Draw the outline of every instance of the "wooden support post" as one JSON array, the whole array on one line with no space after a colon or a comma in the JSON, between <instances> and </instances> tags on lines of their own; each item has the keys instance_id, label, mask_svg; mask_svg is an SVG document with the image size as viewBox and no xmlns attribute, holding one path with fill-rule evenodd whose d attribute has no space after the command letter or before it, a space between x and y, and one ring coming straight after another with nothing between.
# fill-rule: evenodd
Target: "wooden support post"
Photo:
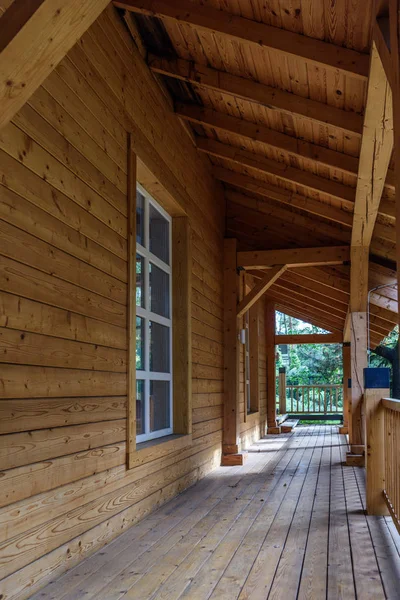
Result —
<instances>
[{"instance_id":1,"label":"wooden support post","mask_svg":"<svg viewBox=\"0 0 400 600\"><path fill-rule=\"evenodd\" d=\"M351 396L350 400L351 416L349 426L350 445L360 446L364 444L364 428L363 423L364 419L363 414L364 410L363 403L364 386L363 381L363 374L364 370L367 366L367 316L366 312L351 312Z\"/></svg>"},{"instance_id":2,"label":"wooden support post","mask_svg":"<svg viewBox=\"0 0 400 600\"><path fill-rule=\"evenodd\" d=\"M267 433L275 434L280 433L280 427L277 426L276 415L276 366L275 343L275 302L268 300L266 303L265 316L266 350L267 372Z\"/></svg>"},{"instance_id":3,"label":"wooden support post","mask_svg":"<svg viewBox=\"0 0 400 600\"><path fill-rule=\"evenodd\" d=\"M395 164L400 165L400 30L399 26L400 8L400 0L389 0L390 51L392 75L391 81L393 97L394 144L394 158ZM395 177L396 222L400 224L400 168L394 169ZM396 247L397 275L398 289L400 289L400 227L396 226Z\"/></svg>"},{"instance_id":4,"label":"wooden support post","mask_svg":"<svg viewBox=\"0 0 400 600\"><path fill-rule=\"evenodd\" d=\"M339 434L349 434L349 396L351 392L351 350L349 342L344 342L342 348L343 370L343 426L339 430Z\"/></svg>"},{"instance_id":5,"label":"wooden support post","mask_svg":"<svg viewBox=\"0 0 400 600\"><path fill-rule=\"evenodd\" d=\"M364 373L366 428L365 438L367 451L366 454L366 507L368 515L388 515L389 513L383 494L385 487L385 456L384 449L385 445L384 436L384 409L382 403L382 398L390 396L390 370L387 368L365 368Z\"/></svg>"},{"instance_id":6,"label":"wooden support post","mask_svg":"<svg viewBox=\"0 0 400 600\"><path fill-rule=\"evenodd\" d=\"M284 367L280 367L279 370L279 409L280 415L282 415L286 414L286 368Z\"/></svg>"},{"instance_id":7,"label":"wooden support post","mask_svg":"<svg viewBox=\"0 0 400 600\"><path fill-rule=\"evenodd\" d=\"M251 412L259 412L260 408L259 377L259 357L260 353L259 334L259 317L260 303L257 303L250 308L249 313L249 329L250 351L250 406ZM246 416L246 409L245 412L245 417Z\"/></svg>"},{"instance_id":8,"label":"wooden support post","mask_svg":"<svg viewBox=\"0 0 400 600\"><path fill-rule=\"evenodd\" d=\"M222 466L228 466L243 464L243 456L240 452L239 423L239 348L237 320L238 279L236 262L237 248L236 239L224 239L224 246L224 424L223 429Z\"/></svg>"}]
</instances>

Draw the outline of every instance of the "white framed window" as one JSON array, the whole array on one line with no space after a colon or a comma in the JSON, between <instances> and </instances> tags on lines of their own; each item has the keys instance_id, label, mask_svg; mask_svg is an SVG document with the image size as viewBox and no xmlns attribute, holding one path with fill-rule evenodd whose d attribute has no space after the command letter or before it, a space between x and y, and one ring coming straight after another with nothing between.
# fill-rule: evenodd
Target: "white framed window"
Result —
<instances>
[{"instance_id":1,"label":"white framed window","mask_svg":"<svg viewBox=\"0 0 400 600\"><path fill-rule=\"evenodd\" d=\"M152 197L138 184L137 188L136 225L136 439L138 443L171 434L173 430L172 355L172 272L171 268L172 254L172 219Z\"/></svg>"}]
</instances>

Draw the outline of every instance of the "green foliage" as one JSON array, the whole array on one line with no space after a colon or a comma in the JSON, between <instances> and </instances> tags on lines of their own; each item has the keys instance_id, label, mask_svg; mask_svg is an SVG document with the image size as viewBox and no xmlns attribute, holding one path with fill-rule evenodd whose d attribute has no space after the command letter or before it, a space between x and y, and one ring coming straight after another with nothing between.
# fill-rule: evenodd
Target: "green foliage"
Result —
<instances>
[{"instance_id":1,"label":"green foliage","mask_svg":"<svg viewBox=\"0 0 400 600\"><path fill-rule=\"evenodd\" d=\"M392 363L386 358L377 354L372 351L369 355L369 363L371 367L379 368L380 367L387 367L392 369ZM399 328L397 325L379 345L390 348L395 348L398 342L399 334Z\"/></svg>"},{"instance_id":2,"label":"green foliage","mask_svg":"<svg viewBox=\"0 0 400 600\"><path fill-rule=\"evenodd\" d=\"M340 344L304 344L300 345L292 345L279 348L277 367L286 366L287 385L334 384L341 383L343 378L342 363L342 350ZM276 333L281 334L328 333L324 330L276 311Z\"/></svg>"}]
</instances>

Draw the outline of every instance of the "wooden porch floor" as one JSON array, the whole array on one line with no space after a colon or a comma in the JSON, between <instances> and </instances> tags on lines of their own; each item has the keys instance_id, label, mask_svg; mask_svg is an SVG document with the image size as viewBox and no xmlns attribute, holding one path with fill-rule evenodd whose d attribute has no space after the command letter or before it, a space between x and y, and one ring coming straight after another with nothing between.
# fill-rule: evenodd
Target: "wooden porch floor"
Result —
<instances>
[{"instance_id":1,"label":"wooden porch floor","mask_svg":"<svg viewBox=\"0 0 400 600\"><path fill-rule=\"evenodd\" d=\"M390 520L382 517L366 517L364 511L364 469L341 467L347 448L345 437L338 435L336 427L315 425L297 428L290 436L268 436L250 448L248 460L244 467L220 468L129 530L107 546L32 597L36 600L114 600L177 599L204 600L209 598L221 600L248 599L292 600L299 599L394 600L400 598L400 540Z\"/></svg>"}]
</instances>

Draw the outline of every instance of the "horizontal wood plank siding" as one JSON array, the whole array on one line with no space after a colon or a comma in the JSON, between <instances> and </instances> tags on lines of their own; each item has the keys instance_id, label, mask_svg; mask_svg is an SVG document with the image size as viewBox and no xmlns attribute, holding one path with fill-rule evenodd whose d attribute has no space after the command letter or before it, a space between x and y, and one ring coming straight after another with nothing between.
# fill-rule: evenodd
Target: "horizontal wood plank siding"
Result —
<instances>
[{"instance_id":1,"label":"horizontal wood plank siding","mask_svg":"<svg viewBox=\"0 0 400 600\"><path fill-rule=\"evenodd\" d=\"M170 104L137 50L117 11L111 5L85 34L0 135L0 490L0 589L4 600L24 600L57 575L106 543L219 464L222 438L223 356L222 250L224 230L224 206L222 189L212 176L208 159L198 154L191 140L172 112ZM192 375L193 433L187 445L160 445L140 456L134 469L126 470L127 254L127 161L129 132L133 133L136 154L154 177L154 195L174 200L164 206L173 216L187 214L192 231ZM139 169L139 180L146 175Z\"/></svg>"}]
</instances>

